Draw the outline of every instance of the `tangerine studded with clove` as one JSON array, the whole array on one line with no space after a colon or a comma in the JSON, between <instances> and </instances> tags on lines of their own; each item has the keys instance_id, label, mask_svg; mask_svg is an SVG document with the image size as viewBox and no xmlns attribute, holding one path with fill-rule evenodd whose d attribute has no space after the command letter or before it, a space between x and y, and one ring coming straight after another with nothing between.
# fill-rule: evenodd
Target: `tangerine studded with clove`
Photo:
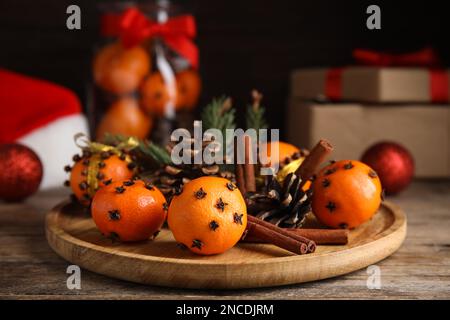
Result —
<instances>
[{"instance_id":1,"label":"tangerine studded with clove","mask_svg":"<svg viewBox=\"0 0 450 320\"><path fill-rule=\"evenodd\" d=\"M229 188L232 184L229 180L217 177L205 176L193 180L184 185L183 192L174 196L169 207L168 214L168 224L177 242L182 244L192 252L203 255L209 255L222 253L233 247L239 240L246 228L247 222L247 213L245 201L240 191L236 188Z\"/></svg>"},{"instance_id":2,"label":"tangerine studded with clove","mask_svg":"<svg viewBox=\"0 0 450 320\"><path fill-rule=\"evenodd\" d=\"M112 155L107 152L100 154L99 153L93 154L86 151L83 157L77 156L73 156L77 161L75 162L70 171L70 186L78 201L84 205L88 206L97 189L101 188L113 182L127 180L133 177L134 171L127 168L128 164L125 160L121 160L117 155Z\"/></svg>"},{"instance_id":3,"label":"tangerine studded with clove","mask_svg":"<svg viewBox=\"0 0 450 320\"><path fill-rule=\"evenodd\" d=\"M380 206L382 191L380 180L374 171L368 166L358 161L353 161L345 160L331 163L320 171L313 185L313 195L312 206L313 212L322 223L333 228L354 228L367 221L374 215Z\"/></svg>"},{"instance_id":4,"label":"tangerine studded with clove","mask_svg":"<svg viewBox=\"0 0 450 320\"><path fill-rule=\"evenodd\" d=\"M98 228L106 237L113 237L118 240L125 242L140 241L149 239L156 236L165 221L166 213L164 209L164 205L166 201L162 193L155 186L152 190L147 189L145 183L140 180L134 181L132 185L128 179L127 181L115 182L99 190L95 195L92 202L91 209L92 217ZM123 190L120 194L117 189Z\"/></svg>"},{"instance_id":5,"label":"tangerine studded with clove","mask_svg":"<svg viewBox=\"0 0 450 320\"><path fill-rule=\"evenodd\" d=\"M269 166L274 165L272 164L278 163L282 164L283 163L288 159L289 159L298 153L300 153L300 149L293 145L285 142L279 141L277 142L270 142L266 144L265 149L267 153L267 156L270 161L268 165ZM272 144L277 144L278 150L278 154L276 154L272 155Z\"/></svg>"},{"instance_id":6,"label":"tangerine studded with clove","mask_svg":"<svg viewBox=\"0 0 450 320\"><path fill-rule=\"evenodd\" d=\"M277 179L280 183L285 179L288 174L295 172L302 163L305 158L305 154L309 151L305 150L302 150L291 144L281 141L272 142L266 143L264 147L259 150L259 155L260 159L264 159L264 151L267 152L268 163L264 165L265 167L278 165L280 169L277 175ZM303 190L306 191L310 188L312 182L308 181L303 185ZM278 148L278 153L272 155L272 147Z\"/></svg>"}]
</instances>

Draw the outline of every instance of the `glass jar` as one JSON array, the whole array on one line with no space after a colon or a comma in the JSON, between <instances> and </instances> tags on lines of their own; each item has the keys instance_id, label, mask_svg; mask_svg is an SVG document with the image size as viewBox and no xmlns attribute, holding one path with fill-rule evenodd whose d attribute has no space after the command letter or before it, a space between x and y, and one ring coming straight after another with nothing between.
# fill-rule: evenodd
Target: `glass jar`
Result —
<instances>
[{"instance_id":1,"label":"glass jar","mask_svg":"<svg viewBox=\"0 0 450 320\"><path fill-rule=\"evenodd\" d=\"M197 69L197 51L192 39L195 35L195 23L192 16L179 15L179 8L172 6L168 0L159 0L146 3L120 2L106 3L99 6L101 17L101 38L96 48L92 65L92 97L88 111L92 138L101 141L107 133L134 136L141 139L148 138L164 146L169 141L172 130L178 127L185 127L191 124L192 111L196 108L201 90L201 81Z\"/></svg>"}]
</instances>

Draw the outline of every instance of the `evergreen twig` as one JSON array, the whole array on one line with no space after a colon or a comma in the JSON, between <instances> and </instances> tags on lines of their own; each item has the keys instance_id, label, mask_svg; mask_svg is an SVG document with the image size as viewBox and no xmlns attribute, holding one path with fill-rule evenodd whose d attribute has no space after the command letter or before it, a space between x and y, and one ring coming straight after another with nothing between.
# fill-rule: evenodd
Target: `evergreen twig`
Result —
<instances>
[{"instance_id":1,"label":"evergreen twig","mask_svg":"<svg viewBox=\"0 0 450 320\"><path fill-rule=\"evenodd\" d=\"M213 99L211 103L205 107L201 116L203 128L204 132L209 129L216 129L220 130L224 139L226 139L226 129L236 129L235 116L235 110L232 106L232 101L230 97L221 96L223 97ZM231 146L234 141L230 138L229 141L225 141L225 145L222 146L225 154L227 151L232 152ZM223 171L230 170L230 165L223 164L219 166Z\"/></svg>"},{"instance_id":2,"label":"evergreen twig","mask_svg":"<svg viewBox=\"0 0 450 320\"><path fill-rule=\"evenodd\" d=\"M161 165L166 165L172 163L170 155L166 149L152 142L147 140L143 140L135 138L138 143L137 147L132 150L134 152L140 152L143 156L147 156L151 158L156 164ZM103 140L105 144L116 146L121 143L129 139L129 137L119 134L115 135L107 133Z\"/></svg>"},{"instance_id":3,"label":"evergreen twig","mask_svg":"<svg viewBox=\"0 0 450 320\"><path fill-rule=\"evenodd\" d=\"M206 130L214 128L220 130L225 137L225 129L236 129L235 118L235 109L232 108L231 98L227 97L215 98L210 104L206 106L202 113L202 119L203 129Z\"/></svg>"},{"instance_id":4,"label":"evergreen twig","mask_svg":"<svg viewBox=\"0 0 450 320\"><path fill-rule=\"evenodd\" d=\"M170 155L165 148L162 147L152 142L148 141L142 141L139 145L139 149L144 155L148 155L149 156L159 164L163 165L167 165L172 164L172 161Z\"/></svg>"},{"instance_id":5,"label":"evergreen twig","mask_svg":"<svg viewBox=\"0 0 450 320\"><path fill-rule=\"evenodd\" d=\"M265 117L265 108L261 106L261 101L263 97L261 93L256 90L252 90L252 97L253 101L252 105L248 106L246 114L246 125L247 129L251 128L255 129L259 136L259 129L264 129L268 128L268 126Z\"/></svg>"}]
</instances>

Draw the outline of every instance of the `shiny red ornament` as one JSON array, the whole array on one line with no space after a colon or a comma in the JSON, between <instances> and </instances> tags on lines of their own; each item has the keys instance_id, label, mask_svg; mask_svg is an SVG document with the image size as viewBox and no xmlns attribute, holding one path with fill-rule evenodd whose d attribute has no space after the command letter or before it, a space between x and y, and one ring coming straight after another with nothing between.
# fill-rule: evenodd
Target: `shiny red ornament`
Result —
<instances>
[{"instance_id":1,"label":"shiny red ornament","mask_svg":"<svg viewBox=\"0 0 450 320\"><path fill-rule=\"evenodd\" d=\"M414 160L410 152L404 147L398 143L385 141L375 144L365 151L361 159L361 161L368 165L376 171L381 181L382 186L387 194L395 194L405 189L411 182L414 175L414 168L415 170Z\"/></svg>"},{"instance_id":2,"label":"shiny red ornament","mask_svg":"<svg viewBox=\"0 0 450 320\"><path fill-rule=\"evenodd\" d=\"M39 158L33 150L23 145L15 143L0 145L0 199L8 201L18 201L22 200L36 192L42 179L43 173L43 167Z\"/></svg>"}]
</instances>

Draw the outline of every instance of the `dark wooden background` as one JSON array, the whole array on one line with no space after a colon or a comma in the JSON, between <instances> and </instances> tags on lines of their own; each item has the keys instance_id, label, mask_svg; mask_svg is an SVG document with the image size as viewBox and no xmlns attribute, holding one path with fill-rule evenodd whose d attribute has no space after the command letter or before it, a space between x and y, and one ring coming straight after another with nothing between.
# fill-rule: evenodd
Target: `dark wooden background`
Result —
<instances>
[{"instance_id":1,"label":"dark wooden background","mask_svg":"<svg viewBox=\"0 0 450 320\"><path fill-rule=\"evenodd\" d=\"M249 101L249 90L255 87L263 91L271 125L281 129L283 125L284 110L289 92L289 74L292 69L307 66L322 66L352 63L351 52L354 47L363 47L403 52L429 45L436 47L441 54L445 64L449 65L450 47L448 37L449 23L448 14L443 1L416 3L409 1L341 1L301 0L266 1L248 0L243 1L211 0L177 1L183 4L187 10L195 14L198 24L198 43L201 55L201 72L204 82L204 89L201 101L203 106L213 96L225 94L231 95L240 109ZM86 98L86 80L90 75L90 61L93 47L98 35L97 2L90 0L27 0L0 0L0 66L13 70L57 82L74 90L84 102ZM369 4L379 4L382 12L382 30L371 31L365 28L366 9ZM82 31L70 31L66 29L66 7L71 4L78 4L82 11Z\"/></svg>"}]
</instances>

